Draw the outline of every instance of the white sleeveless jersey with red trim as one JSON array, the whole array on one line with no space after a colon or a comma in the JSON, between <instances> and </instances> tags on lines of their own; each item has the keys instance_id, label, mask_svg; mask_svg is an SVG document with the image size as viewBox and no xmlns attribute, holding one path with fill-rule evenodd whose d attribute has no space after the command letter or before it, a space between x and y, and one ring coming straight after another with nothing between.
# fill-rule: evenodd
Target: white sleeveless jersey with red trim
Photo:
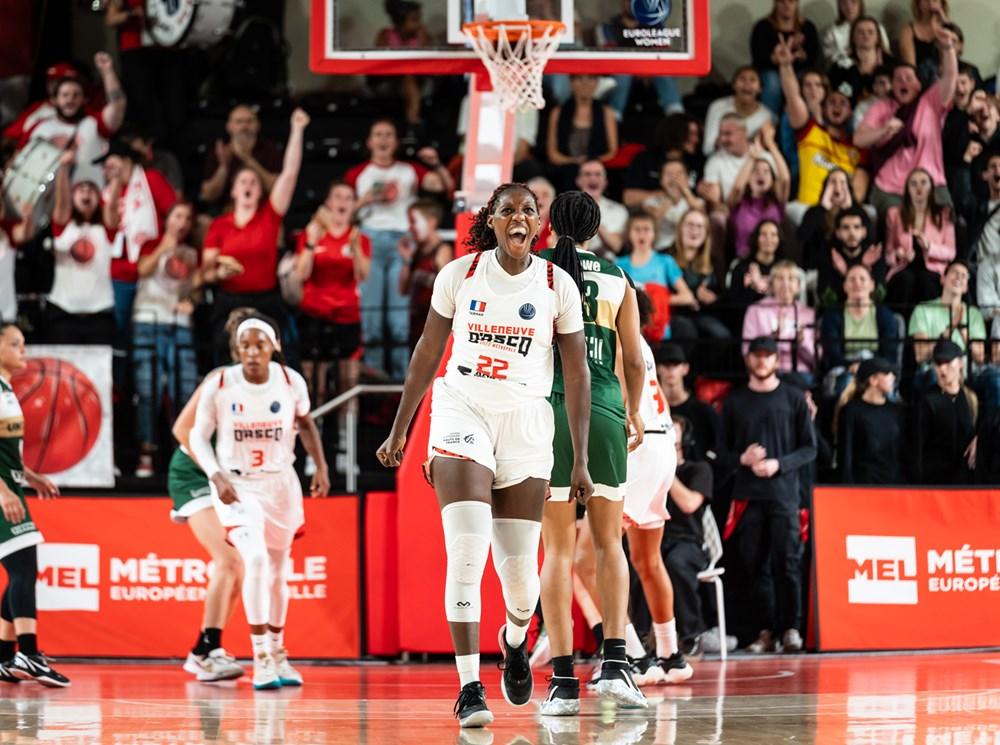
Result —
<instances>
[{"instance_id":1,"label":"white sleeveless jersey with red trim","mask_svg":"<svg viewBox=\"0 0 1000 745\"><path fill-rule=\"evenodd\" d=\"M244 476L265 473L278 473L295 462L294 448L297 432L296 417L308 414L310 405L307 387L302 375L275 362L270 362L268 381L260 385L245 381L241 364L226 368L205 383L202 395L213 395L216 421L216 455L221 469L225 472L237 473Z\"/></svg>"},{"instance_id":2,"label":"white sleeveless jersey with red trim","mask_svg":"<svg viewBox=\"0 0 1000 745\"><path fill-rule=\"evenodd\" d=\"M581 297L568 274L551 263L535 256L526 271L529 277L507 275L491 250L459 258L441 272L436 279L433 306L439 314L452 317L453 345L444 380L449 387L479 405L496 410L509 410L524 404L528 400L547 397L551 391L554 368L553 348L555 333L572 333L583 329ZM502 292L504 283L512 286L514 291Z\"/></svg>"},{"instance_id":3,"label":"white sleeveless jersey with red trim","mask_svg":"<svg viewBox=\"0 0 1000 745\"><path fill-rule=\"evenodd\" d=\"M646 431L664 431L673 426L668 406L659 386L654 354L650 346L644 338L640 337L642 353L645 369L644 386L639 408L639 413L642 419Z\"/></svg>"}]
</instances>

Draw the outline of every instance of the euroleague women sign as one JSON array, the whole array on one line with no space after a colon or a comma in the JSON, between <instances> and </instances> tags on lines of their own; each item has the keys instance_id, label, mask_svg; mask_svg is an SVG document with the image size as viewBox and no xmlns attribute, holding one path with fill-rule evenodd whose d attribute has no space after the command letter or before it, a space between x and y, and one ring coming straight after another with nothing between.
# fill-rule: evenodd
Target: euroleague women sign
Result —
<instances>
[{"instance_id":1,"label":"euroleague women sign","mask_svg":"<svg viewBox=\"0 0 1000 745\"><path fill-rule=\"evenodd\" d=\"M76 487L114 487L112 442L111 389L111 348L104 346L80 346L70 345L48 346L33 345L28 347L28 365L13 377L12 385L24 412L25 430L23 459L27 467L48 476L61 486Z\"/></svg>"}]
</instances>

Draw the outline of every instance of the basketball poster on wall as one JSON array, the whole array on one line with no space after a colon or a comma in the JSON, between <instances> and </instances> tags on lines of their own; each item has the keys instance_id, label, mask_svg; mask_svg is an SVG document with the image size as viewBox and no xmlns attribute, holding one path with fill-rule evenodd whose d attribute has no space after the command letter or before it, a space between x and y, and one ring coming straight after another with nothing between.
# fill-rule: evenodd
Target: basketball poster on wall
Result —
<instances>
[{"instance_id":1,"label":"basketball poster on wall","mask_svg":"<svg viewBox=\"0 0 1000 745\"><path fill-rule=\"evenodd\" d=\"M52 478L60 487L93 488L109 488L114 486L114 467L112 445L112 349L108 346L46 345L29 345L27 366L13 377L12 385L22 407L25 423L23 457L26 467Z\"/></svg>"}]
</instances>

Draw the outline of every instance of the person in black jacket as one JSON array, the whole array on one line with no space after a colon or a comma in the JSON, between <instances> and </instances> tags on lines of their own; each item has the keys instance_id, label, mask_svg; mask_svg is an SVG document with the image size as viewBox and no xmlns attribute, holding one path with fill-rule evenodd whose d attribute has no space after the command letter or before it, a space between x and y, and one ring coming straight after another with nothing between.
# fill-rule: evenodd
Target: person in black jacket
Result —
<instances>
[{"instance_id":1,"label":"person in black jacket","mask_svg":"<svg viewBox=\"0 0 1000 745\"><path fill-rule=\"evenodd\" d=\"M913 425L912 480L915 484L944 485L968 484L971 480L971 464L975 463L976 444L974 444L979 405L977 395L963 384L963 350L948 338L940 338L935 345L932 354L937 386L925 395L916 407Z\"/></svg>"},{"instance_id":2,"label":"person in black jacket","mask_svg":"<svg viewBox=\"0 0 1000 745\"><path fill-rule=\"evenodd\" d=\"M732 392L723 405L719 458L720 470L734 473L734 517L742 508L742 515L734 537L740 558L749 578L750 605L747 609L760 631L757 641L750 647L751 651L773 651L776 647L775 630L783 631L781 642L785 651L801 651L802 642L799 630L802 621L801 568L802 543L799 520L800 494L800 470L816 459L816 440L811 416L803 392L777 378L777 345L774 338L761 336L750 343L745 361L750 377L748 384ZM770 561L774 583L760 582Z\"/></svg>"},{"instance_id":3,"label":"person in black jacket","mask_svg":"<svg viewBox=\"0 0 1000 745\"><path fill-rule=\"evenodd\" d=\"M848 392L849 398L836 417L837 447L841 484L902 484L903 424L899 405L887 399L894 389L896 376L893 366L880 356L860 362L855 380L854 390Z\"/></svg>"},{"instance_id":4,"label":"person in black jacket","mask_svg":"<svg viewBox=\"0 0 1000 745\"><path fill-rule=\"evenodd\" d=\"M790 46L793 53L793 67L798 75L808 69L817 69L819 60L820 46L818 33L814 24L802 14L798 0L774 0L771 14L757 21L753 27L750 40L750 46L753 65L760 75L762 84L761 101L773 111L776 117L780 116L783 98L774 51L780 41Z\"/></svg>"},{"instance_id":5,"label":"person in black jacket","mask_svg":"<svg viewBox=\"0 0 1000 745\"><path fill-rule=\"evenodd\" d=\"M579 166L589 160L608 161L616 155L619 147L617 122L612 107L594 99L598 81L596 75L571 75L572 97L551 112L548 125L546 146L548 161L557 169L554 178L559 191L573 188Z\"/></svg>"}]
</instances>

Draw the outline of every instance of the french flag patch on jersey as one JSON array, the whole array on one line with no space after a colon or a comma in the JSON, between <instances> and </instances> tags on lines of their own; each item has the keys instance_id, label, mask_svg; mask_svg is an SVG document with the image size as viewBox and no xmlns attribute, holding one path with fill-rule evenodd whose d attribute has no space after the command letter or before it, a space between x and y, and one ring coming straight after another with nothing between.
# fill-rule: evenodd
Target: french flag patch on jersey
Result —
<instances>
[{"instance_id":1,"label":"french flag patch on jersey","mask_svg":"<svg viewBox=\"0 0 1000 745\"><path fill-rule=\"evenodd\" d=\"M487 305L486 302L472 299L470 303L470 313L477 315L482 315L486 310Z\"/></svg>"},{"instance_id":2,"label":"french flag patch on jersey","mask_svg":"<svg viewBox=\"0 0 1000 745\"><path fill-rule=\"evenodd\" d=\"M231 411L233 414L242 415L244 412L244 407L242 403L231 403Z\"/></svg>"}]
</instances>

